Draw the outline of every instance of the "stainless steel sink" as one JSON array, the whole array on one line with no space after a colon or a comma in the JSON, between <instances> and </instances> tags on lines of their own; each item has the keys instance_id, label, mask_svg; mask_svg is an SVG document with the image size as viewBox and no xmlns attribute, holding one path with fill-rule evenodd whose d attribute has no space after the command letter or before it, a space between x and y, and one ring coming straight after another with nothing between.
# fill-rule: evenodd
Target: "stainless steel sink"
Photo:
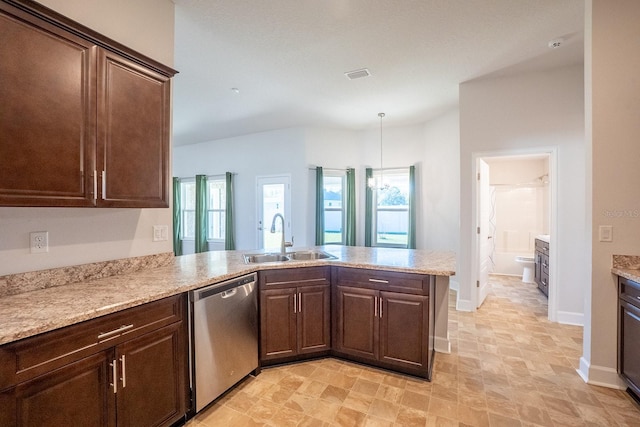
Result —
<instances>
[{"instance_id":1,"label":"stainless steel sink","mask_svg":"<svg viewBox=\"0 0 640 427\"><path fill-rule=\"evenodd\" d=\"M276 253L244 254L244 262L248 264L259 263L291 261L306 261L330 259L336 259L337 257L322 251L316 250L305 250L301 251L288 252L287 254Z\"/></svg>"},{"instance_id":2,"label":"stainless steel sink","mask_svg":"<svg viewBox=\"0 0 640 427\"><path fill-rule=\"evenodd\" d=\"M332 259L336 259L336 257L325 252L319 251L295 251L297 252L292 252L287 255L293 260L313 260Z\"/></svg>"},{"instance_id":3,"label":"stainless steel sink","mask_svg":"<svg viewBox=\"0 0 640 427\"><path fill-rule=\"evenodd\" d=\"M245 263L258 263L275 262L290 261L289 257L285 255L276 253L265 253L261 254L245 254L244 257Z\"/></svg>"}]
</instances>

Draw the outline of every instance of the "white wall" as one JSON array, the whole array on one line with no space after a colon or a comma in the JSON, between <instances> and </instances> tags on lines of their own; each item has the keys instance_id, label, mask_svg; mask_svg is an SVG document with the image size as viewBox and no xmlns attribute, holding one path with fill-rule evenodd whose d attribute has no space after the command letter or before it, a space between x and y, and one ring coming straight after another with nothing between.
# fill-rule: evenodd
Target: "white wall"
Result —
<instances>
[{"instance_id":1,"label":"white wall","mask_svg":"<svg viewBox=\"0 0 640 427\"><path fill-rule=\"evenodd\" d=\"M591 280L587 295L587 309L592 315L585 324L584 354L581 360L580 372L590 383L609 385L620 384L616 373L617 289L615 278L610 272L613 254L640 255L640 169L637 164L640 157L640 122L638 114L640 110L640 82L638 78L640 42L640 27L637 22L640 15L640 3L635 0L618 0L613 8L607 0L587 1L585 34L586 118L587 140L589 157L587 181L592 183L587 206L589 221L584 233L588 236L587 245L592 253L585 264L590 270ZM613 242L598 242L598 229L600 225L613 225Z\"/></svg>"},{"instance_id":2,"label":"white wall","mask_svg":"<svg viewBox=\"0 0 640 427\"><path fill-rule=\"evenodd\" d=\"M309 176L305 153L305 130L301 128L292 128L253 134L190 145L174 147L173 156L173 174L179 178L193 177L197 174L215 175L230 172L234 173L234 183L235 197L234 204L236 216L236 249L241 250L255 249L257 245L257 233L258 221L256 215L257 204L256 197L256 176L291 174L292 212L291 225L296 247L315 243L307 240L309 226L313 229L313 223L308 225L308 205L306 196Z\"/></svg>"},{"instance_id":3,"label":"white wall","mask_svg":"<svg viewBox=\"0 0 640 427\"><path fill-rule=\"evenodd\" d=\"M0 207L0 275L10 274L108 260L168 252L172 252L172 241L152 242L152 225L171 225L172 218L171 209L12 208ZM41 3L113 39L169 66L173 66L173 52L174 4L169 0L140 0L133 2L125 0L40 0ZM29 231L49 231L49 252L42 254L29 254Z\"/></svg>"},{"instance_id":4,"label":"white wall","mask_svg":"<svg viewBox=\"0 0 640 427\"><path fill-rule=\"evenodd\" d=\"M255 179L259 175L270 175L288 173L292 174L292 221L296 247L314 245L315 172L309 169L318 165L328 169L345 169L350 166L356 169L357 245L364 245L364 203L365 167L380 167L380 130L378 125L364 132L314 128L300 128L271 131L174 148L174 176L189 177L198 174L219 174L227 171L238 173L235 177L237 225L237 250L256 249L257 237ZM457 111L429 124L391 128L383 127L383 167L396 167L417 165L417 195L419 206L427 207L418 213L417 247L453 251L457 245L458 158L457 153ZM426 151L432 156L424 156Z\"/></svg>"},{"instance_id":5,"label":"white wall","mask_svg":"<svg viewBox=\"0 0 640 427\"><path fill-rule=\"evenodd\" d=\"M473 269L472 249L475 244L475 217L474 156L481 154L523 154L538 150L557 149L557 176L550 176L557 184L557 235L553 235L557 265L552 265L552 285L556 286L557 320L569 323L581 323L584 310L584 300L588 275L584 267L587 260L585 249L585 183L584 88L583 68L581 65L515 76L471 81L460 85L460 117L461 235L458 277L460 288L458 295L458 307L472 311L476 305L475 287L476 275ZM555 173L553 163L550 172Z\"/></svg>"},{"instance_id":6,"label":"white wall","mask_svg":"<svg viewBox=\"0 0 640 427\"><path fill-rule=\"evenodd\" d=\"M425 124L423 128L423 132L425 143L422 149L423 158L421 171L422 181L422 212L418 214L422 224L422 238L418 240L418 246L431 250L445 250L459 253L460 229L460 114L458 109L454 109ZM456 286L457 282L453 277L451 286Z\"/></svg>"}]
</instances>

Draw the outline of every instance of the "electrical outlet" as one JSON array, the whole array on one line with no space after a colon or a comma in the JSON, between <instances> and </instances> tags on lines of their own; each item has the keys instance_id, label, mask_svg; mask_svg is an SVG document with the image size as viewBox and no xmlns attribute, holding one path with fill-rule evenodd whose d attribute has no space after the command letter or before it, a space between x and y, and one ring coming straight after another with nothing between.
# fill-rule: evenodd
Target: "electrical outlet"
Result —
<instances>
[{"instance_id":1,"label":"electrical outlet","mask_svg":"<svg viewBox=\"0 0 640 427\"><path fill-rule=\"evenodd\" d=\"M168 226L166 225L154 225L153 228L153 240L154 242L159 241L167 241L168 239Z\"/></svg>"},{"instance_id":2,"label":"electrical outlet","mask_svg":"<svg viewBox=\"0 0 640 427\"><path fill-rule=\"evenodd\" d=\"M41 231L37 232L30 232L30 253L44 253L48 252L48 231Z\"/></svg>"}]
</instances>

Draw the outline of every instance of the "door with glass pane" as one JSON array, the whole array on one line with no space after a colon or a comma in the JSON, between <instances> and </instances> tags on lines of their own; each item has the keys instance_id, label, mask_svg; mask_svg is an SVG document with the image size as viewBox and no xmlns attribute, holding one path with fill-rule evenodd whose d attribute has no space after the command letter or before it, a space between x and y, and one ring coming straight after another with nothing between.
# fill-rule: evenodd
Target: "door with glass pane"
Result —
<instances>
[{"instance_id":1,"label":"door with glass pane","mask_svg":"<svg viewBox=\"0 0 640 427\"><path fill-rule=\"evenodd\" d=\"M279 249L283 231L285 234L285 241L292 241L291 228L291 204L290 175L282 175L280 176L267 176L257 177L257 204L258 210L257 214L258 222L258 248L267 249ZM283 215L284 221L279 218L277 214ZM273 224L275 225L273 234L271 231Z\"/></svg>"}]
</instances>

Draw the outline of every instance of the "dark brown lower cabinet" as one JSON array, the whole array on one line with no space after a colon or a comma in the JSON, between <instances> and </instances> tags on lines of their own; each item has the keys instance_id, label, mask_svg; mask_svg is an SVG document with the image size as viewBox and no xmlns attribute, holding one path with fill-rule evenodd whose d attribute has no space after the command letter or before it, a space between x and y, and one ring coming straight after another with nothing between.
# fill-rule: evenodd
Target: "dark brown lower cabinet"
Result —
<instances>
[{"instance_id":1,"label":"dark brown lower cabinet","mask_svg":"<svg viewBox=\"0 0 640 427\"><path fill-rule=\"evenodd\" d=\"M630 392L632 392L636 400L640 400L640 283L620 277L619 280L619 308L618 331L618 371L626 381Z\"/></svg>"},{"instance_id":2,"label":"dark brown lower cabinet","mask_svg":"<svg viewBox=\"0 0 640 427\"><path fill-rule=\"evenodd\" d=\"M109 389L109 352L101 352L19 385L8 392L3 393L4 400L0 417L0 424L4 426L61 426L65 425L92 426L115 426L114 398Z\"/></svg>"},{"instance_id":3,"label":"dark brown lower cabinet","mask_svg":"<svg viewBox=\"0 0 640 427\"><path fill-rule=\"evenodd\" d=\"M187 409L187 355L185 323L183 319L184 297L178 296L151 303L0 347L0 359L5 363L0 369L0 425L5 426L168 426L183 418Z\"/></svg>"},{"instance_id":4,"label":"dark brown lower cabinet","mask_svg":"<svg viewBox=\"0 0 640 427\"><path fill-rule=\"evenodd\" d=\"M182 324L173 324L154 332L149 333L138 338L124 343L117 347L115 362L120 364L119 381L120 388L116 391L117 401L116 410L118 426L159 426L166 425L182 417L185 413L184 400L184 350L182 344Z\"/></svg>"},{"instance_id":5,"label":"dark brown lower cabinet","mask_svg":"<svg viewBox=\"0 0 640 427\"><path fill-rule=\"evenodd\" d=\"M260 273L259 279L260 287L260 361L266 363L329 352L331 343L330 336L330 319L331 315L330 298L330 267L310 267L284 270L268 270Z\"/></svg>"},{"instance_id":6,"label":"dark brown lower cabinet","mask_svg":"<svg viewBox=\"0 0 640 427\"><path fill-rule=\"evenodd\" d=\"M334 355L423 377L430 378L433 354L433 309L432 304L433 280L428 276L399 273L384 273L375 271L344 268L337 268L335 274L337 278L333 293L334 301L332 346ZM394 289L400 292L392 292L385 289Z\"/></svg>"},{"instance_id":7,"label":"dark brown lower cabinet","mask_svg":"<svg viewBox=\"0 0 640 427\"><path fill-rule=\"evenodd\" d=\"M381 308L379 314L380 328L380 344L379 357L381 361L401 367L408 367L420 370L427 368L429 360L428 344L429 326L429 297L425 296L385 292L380 292Z\"/></svg>"}]
</instances>

